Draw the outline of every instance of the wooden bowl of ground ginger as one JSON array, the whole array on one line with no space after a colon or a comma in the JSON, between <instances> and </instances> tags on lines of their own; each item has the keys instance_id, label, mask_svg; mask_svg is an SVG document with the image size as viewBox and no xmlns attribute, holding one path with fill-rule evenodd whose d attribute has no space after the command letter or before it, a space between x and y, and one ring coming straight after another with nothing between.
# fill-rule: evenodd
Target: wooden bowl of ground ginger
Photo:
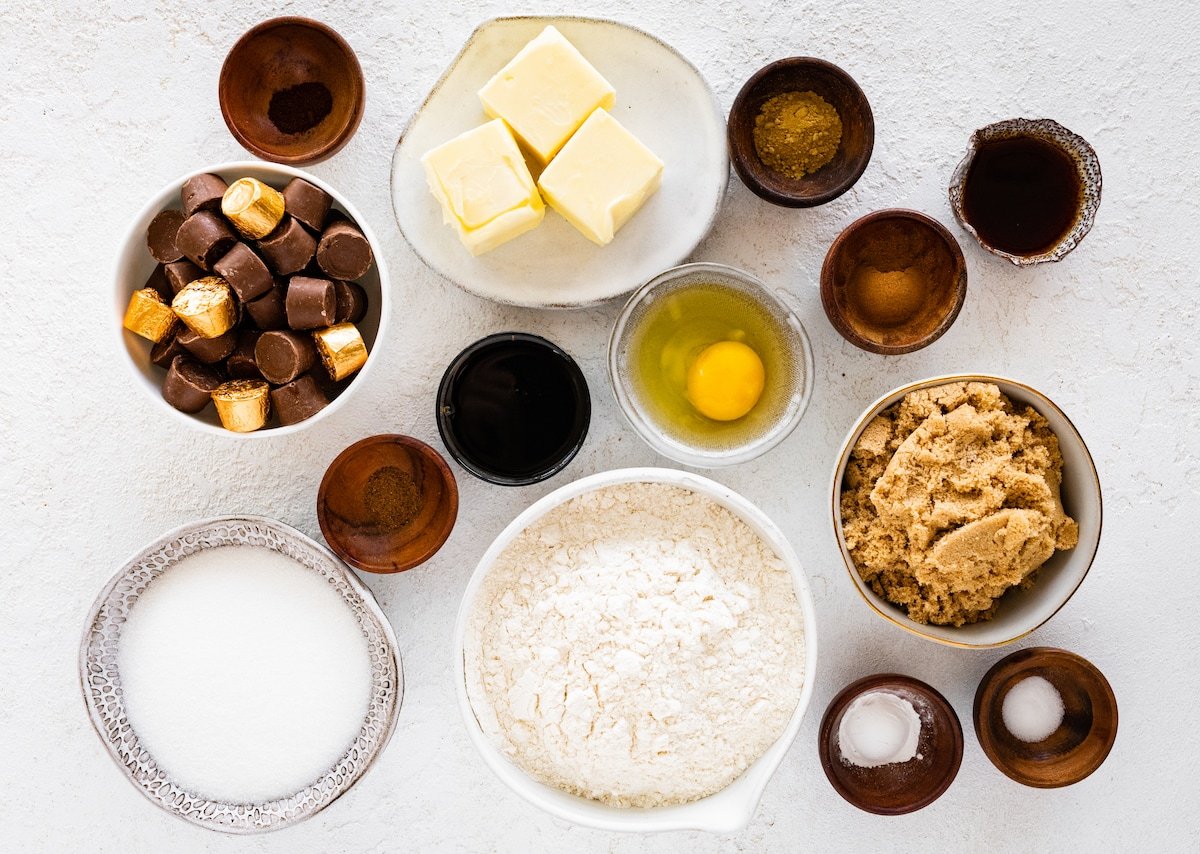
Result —
<instances>
[{"instance_id":1,"label":"wooden bowl of ground ginger","mask_svg":"<svg viewBox=\"0 0 1200 854\"><path fill-rule=\"evenodd\" d=\"M984 648L1008 644L1036 630L1062 608L1082 582L1095 558L1102 525L1102 498L1096 467L1080 433L1064 412L1044 394L1021 382L990 375L949 375L917 381L892 390L869 407L850 430L835 463L831 491L832 522L845 565L864 600L878 615L914 634L955 647Z\"/></svg>"},{"instance_id":2,"label":"wooden bowl of ground ginger","mask_svg":"<svg viewBox=\"0 0 1200 854\"><path fill-rule=\"evenodd\" d=\"M755 73L743 86L732 105L727 124L730 159L741 180L753 193L777 205L796 208L820 206L840 196L852 187L864 172L873 152L874 132L873 114L865 94L849 74L832 63L812 57L790 57L772 62Z\"/></svg>"}]
</instances>

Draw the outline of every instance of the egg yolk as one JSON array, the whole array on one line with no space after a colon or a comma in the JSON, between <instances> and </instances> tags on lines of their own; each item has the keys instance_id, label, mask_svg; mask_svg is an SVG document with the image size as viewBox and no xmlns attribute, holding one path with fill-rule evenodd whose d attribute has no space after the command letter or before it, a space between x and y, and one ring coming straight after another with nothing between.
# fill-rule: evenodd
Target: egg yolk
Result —
<instances>
[{"instance_id":1,"label":"egg yolk","mask_svg":"<svg viewBox=\"0 0 1200 854\"><path fill-rule=\"evenodd\" d=\"M691 404L703 415L713 420L724 421L736 420L747 414L761 397L765 383L765 370L759 355L746 344L735 341L722 341L710 345L700 352L688 369L686 381L686 395Z\"/></svg>"}]
</instances>

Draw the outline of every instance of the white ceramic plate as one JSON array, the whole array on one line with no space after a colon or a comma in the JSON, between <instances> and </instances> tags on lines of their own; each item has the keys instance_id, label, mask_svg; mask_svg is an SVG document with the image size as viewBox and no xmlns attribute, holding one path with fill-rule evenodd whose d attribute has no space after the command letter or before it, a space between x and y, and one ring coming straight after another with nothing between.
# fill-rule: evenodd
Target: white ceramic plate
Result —
<instances>
[{"instance_id":1,"label":"white ceramic plate","mask_svg":"<svg viewBox=\"0 0 1200 854\"><path fill-rule=\"evenodd\" d=\"M392 736L403 695L403 671L392 628L368 589L327 549L286 525L259 516L234 516L194 522L167 533L136 554L115 574L93 604L82 639L79 662L82 689L92 724L117 765L140 792L168 813L209 829L240 835L280 829L310 818L342 795L372 766ZM270 549L287 556L327 581L346 604L365 637L371 660L371 699L357 738L331 770L291 796L264 803L230 803L210 801L185 789L165 774L131 728L124 707L117 653L125 619L150 583L184 558L200 550L227 545L242 545Z\"/></svg>"},{"instance_id":2,"label":"white ceramic plate","mask_svg":"<svg viewBox=\"0 0 1200 854\"><path fill-rule=\"evenodd\" d=\"M710 87L694 66L672 48L647 33L614 21L572 17L510 17L486 21L475 31L403 131L393 158L391 188L398 226L418 256L435 271L471 293L499 302L530 307L569 308L588 306L625 294L659 272L686 259L712 226L724 194L729 172L724 116ZM551 209L539 227L480 257L473 257L442 218L441 208L428 190L420 158L426 151L488 120L476 94L485 82L548 24L557 27L617 90L613 115L665 162L662 187L604 248L595 245Z\"/></svg>"},{"instance_id":3,"label":"white ceramic plate","mask_svg":"<svg viewBox=\"0 0 1200 854\"><path fill-rule=\"evenodd\" d=\"M764 512L739 494L710 479L674 469L656 468L630 468L597 473L566 485L541 498L514 519L493 542L479 562L464 593L455 628L455 684L459 705L471 740L490 769L518 795L551 814L583 826L610 831L659 832L677 830L697 830L731 834L748 826L766 787L797 735L812 694L817 671L817 636L814 605L804 569L786 537ZM662 483L689 489L720 504L740 518L774 550L791 573L804 619L805 649L805 677L799 701L785 730L776 741L732 783L712 795L684 804L649 808L618 808L572 794L537 781L509 761L484 732L474 713L466 669L466 633L476 595L498 557L521 532L553 509L575 497L610 485L635 482Z\"/></svg>"}]
</instances>

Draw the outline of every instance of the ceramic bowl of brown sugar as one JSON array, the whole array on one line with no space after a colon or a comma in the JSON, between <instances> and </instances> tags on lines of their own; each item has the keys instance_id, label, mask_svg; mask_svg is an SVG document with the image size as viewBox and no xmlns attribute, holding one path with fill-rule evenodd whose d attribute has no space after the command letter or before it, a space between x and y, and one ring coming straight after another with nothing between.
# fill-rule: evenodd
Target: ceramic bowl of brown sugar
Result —
<instances>
[{"instance_id":1,"label":"ceramic bowl of brown sugar","mask_svg":"<svg viewBox=\"0 0 1200 854\"><path fill-rule=\"evenodd\" d=\"M412 568L430 559L446 541L457 519L458 493L455 477L439 452L415 438L391 433L368 437L346 448L329 466L320 484L317 500L317 518L323 535L333 552L355 568L374 573L394 573Z\"/></svg>"},{"instance_id":2,"label":"ceramic bowl of brown sugar","mask_svg":"<svg viewBox=\"0 0 1200 854\"><path fill-rule=\"evenodd\" d=\"M885 355L898 355L922 349L940 338L956 320L966 296L967 274L963 252L952 234L936 220L919 212L902 209L885 209L868 214L848 226L829 248L822 268L820 288L823 308L832 325L847 341L864 350Z\"/></svg>"},{"instance_id":3,"label":"ceramic bowl of brown sugar","mask_svg":"<svg viewBox=\"0 0 1200 854\"><path fill-rule=\"evenodd\" d=\"M866 95L850 75L832 63L812 57L791 57L774 61L753 74L739 92L731 108L727 128L730 157L736 173L751 191L775 205L795 208L820 206L842 195L854 185L866 169L874 147L874 117ZM756 136L765 141L764 125L775 125L778 158L756 141ZM797 139L813 140L813 130L826 137L829 144L798 145ZM831 106L841 127L835 132L828 127ZM780 104L780 98L799 98L797 104ZM814 108L818 118L826 119L824 125L812 118Z\"/></svg>"},{"instance_id":4,"label":"ceramic bowl of brown sugar","mask_svg":"<svg viewBox=\"0 0 1200 854\"><path fill-rule=\"evenodd\" d=\"M283 17L266 20L245 33L229 52L221 69L218 88L220 107L227 126L239 143L254 155L267 160L297 166L318 163L336 154L352 138L362 118L365 104L365 83L361 68L353 49L336 31L321 22L301 17Z\"/></svg>"}]
</instances>

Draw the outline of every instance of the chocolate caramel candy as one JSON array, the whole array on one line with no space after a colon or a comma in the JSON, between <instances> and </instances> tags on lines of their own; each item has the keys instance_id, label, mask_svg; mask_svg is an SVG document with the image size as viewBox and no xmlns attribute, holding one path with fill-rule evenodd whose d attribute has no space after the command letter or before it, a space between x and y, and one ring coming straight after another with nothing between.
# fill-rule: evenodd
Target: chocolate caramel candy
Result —
<instances>
[{"instance_id":1,"label":"chocolate caramel candy","mask_svg":"<svg viewBox=\"0 0 1200 854\"><path fill-rule=\"evenodd\" d=\"M254 239L265 237L277 227L284 215L284 198L278 191L257 179L242 177L229 186L222 197L221 212L243 236Z\"/></svg>"},{"instance_id":2,"label":"chocolate caramel candy","mask_svg":"<svg viewBox=\"0 0 1200 854\"><path fill-rule=\"evenodd\" d=\"M367 296L365 290L356 283L338 280L335 284L337 304L336 311L336 323L346 322L357 323L364 317L367 309Z\"/></svg>"},{"instance_id":3,"label":"chocolate caramel candy","mask_svg":"<svg viewBox=\"0 0 1200 854\"><path fill-rule=\"evenodd\" d=\"M143 288L149 288L154 290L168 303L172 300L174 293L168 280L165 273L165 266L162 264L157 264L143 286Z\"/></svg>"},{"instance_id":4,"label":"chocolate caramel candy","mask_svg":"<svg viewBox=\"0 0 1200 854\"><path fill-rule=\"evenodd\" d=\"M364 276L370 268L373 258L371 247L362 232L348 220L335 222L326 227L318 244L316 252L317 261L322 270L333 279L354 280Z\"/></svg>"},{"instance_id":5,"label":"chocolate caramel candy","mask_svg":"<svg viewBox=\"0 0 1200 854\"><path fill-rule=\"evenodd\" d=\"M167 305L165 301L155 289L147 287L134 291L131 295L123 321L124 327L138 335L156 343L164 339L174 328L176 319L172 307Z\"/></svg>"},{"instance_id":6,"label":"chocolate caramel candy","mask_svg":"<svg viewBox=\"0 0 1200 854\"><path fill-rule=\"evenodd\" d=\"M181 192L181 201L185 215L190 216L196 212L202 210L216 212L220 210L222 198L227 189L227 183L219 176L209 173L205 173L193 176L184 183Z\"/></svg>"},{"instance_id":7,"label":"chocolate caramel candy","mask_svg":"<svg viewBox=\"0 0 1200 854\"><path fill-rule=\"evenodd\" d=\"M238 334L236 347L225 361L225 371L231 379L262 379L262 375L258 368L255 353L256 346L258 339L262 334L259 330L243 328Z\"/></svg>"},{"instance_id":8,"label":"chocolate caramel candy","mask_svg":"<svg viewBox=\"0 0 1200 854\"><path fill-rule=\"evenodd\" d=\"M162 386L162 397L173 407L183 412L194 414L204 409L212 398L212 394L220 385L222 381L217 371L211 367L200 363L189 356L181 355L172 361Z\"/></svg>"},{"instance_id":9,"label":"chocolate caramel candy","mask_svg":"<svg viewBox=\"0 0 1200 854\"><path fill-rule=\"evenodd\" d=\"M305 374L291 382L270 391L271 404L282 426L286 426L303 421L315 414L328 405L329 400L316 382L311 374Z\"/></svg>"},{"instance_id":10,"label":"chocolate caramel candy","mask_svg":"<svg viewBox=\"0 0 1200 854\"><path fill-rule=\"evenodd\" d=\"M248 302L266 293L274 284L274 278L261 258L245 243L237 243L219 260L214 264L214 271L225 279L242 302Z\"/></svg>"},{"instance_id":11,"label":"chocolate caramel candy","mask_svg":"<svg viewBox=\"0 0 1200 854\"><path fill-rule=\"evenodd\" d=\"M177 235L186 217L181 211L170 209L159 212L152 220L147 230L146 242L150 254L158 261L164 264L177 261L184 257L184 253L177 244Z\"/></svg>"},{"instance_id":12,"label":"chocolate caramel candy","mask_svg":"<svg viewBox=\"0 0 1200 854\"><path fill-rule=\"evenodd\" d=\"M282 192L286 212L304 225L316 232L320 232L325 224L332 200L327 193L299 177L291 179Z\"/></svg>"},{"instance_id":13,"label":"chocolate caramel candy","mask_svg":"<svg viewBox=\"0 0 1200 854\"><path fill-rule=\"evenodd\" d=\"M202 337L215 338L224 334L236 324L239 314L238 305L228 284L221 277L209 276L190 283L174 297L171 308L187 327Z\"/></svg>"},{"instance_id":14,"label":"chocolate caramel candy","mask_svg":"<svg viewBox=\"0 0 1200 854\"><path fill-rule=\"evenodd\" d=\"M293 276L289 281L285 302L288 326L294 329L316 329L330 326L335 322L337 305L336 290L333 282L328 280L302 276Z\"/></svg>"},{"instance_id":15,"label":"chocolate caramel candy","mask_svg":"<svg viewBox=\"0 0 1200 854\"><path fill-rule=\"evenodd\" d=\"M289 383L312 368L317 360L316 346L310 336L294 332L280 330L263 332L257 341L254 353L258 370L265 379L274 384L282 384Z\"/></svg>"},{"instance_id":16,"label":"chocolate caramel candy","mask_svg":"<svg viewBox=\"0 0 1200 854\"><path fill-rule=\"evenodd\" d=\"M270 403L268 384L261 380L231 380L221 384L212 391L211 397L215 404L222 424L226 429L236 432L252 432L264 426L268 420Z\"/></svg>"},{"instance_id":17,"label":"chocolate caramel candy","mask_svg":"<svg viewBox=\"0 0 1200 854\"><path fill-rule=\"evenodd\" d=\"M367 352L365 343L356 327L350 323L343 323L315 331L313 335L321 361L331 379L337 382L349 376L361 368L367 360Z\"/></svg>"},{"instance_id":18,"label":"chocolate caramel candy","mask_svg":"<svg viewBox=\"0 0 1200 854\"><path fill-rule=\"evenodd\" d=\"M252 301L245 303L245 308L255 326L260 330L273 330L287 328L284 293L286 288L277 284L262 296Z\"/></svg>"},{"instance_id":19,"label":"chocolate caramel candy","mask_svg":"<svg viewBox=\"0 0 1200 854\"><path fill-rule=\"evenodd\" d=\"M186 349L196 360L205 364L214 364L220 362L232 353L237 343L237 332L232 328L221 335L213 338L206 338L199 335L190 329L185 329L178 334L177 339L180 345Z\"/></svg>"},{"instance_id":20,"label":"chocolate caramel candy","mask_svg":"<svg viewBox=\"0 0 1200 854\"><path fill-rule=\"evenodd\" d=\"M211 211L198 211L190 216L179 226L176 240L183 255L204 270L211 270L213 264L228 252L238 240L223 218Z\"/></svg>"},{"instance_id":21,"label":"chocolate caramel candy","mask_svg":"<svg viewBox=\"0 0 1200 854\"><path fill-rule=\"evenodd\" d=\"M271 234L259 241L258 246L263 255L276 273L283 275L289 275L303 270L314 256L317 244L315 239L295 218L287 216Z\"/></svg>"},{"instance_id":22,"label":"chocolate caramel candy","mask_svg":"<svg viewBox=\"0 0 1200 854\"><path fill-rule=\"evenodd\" d=\"M205 271L190 261L185 259L163 266L164 274L170 286L172 294L176 294L191 282L204 277Z\"/></svg>"},{"instance_id":23,"label":"chocolate caramel candy","mask_svg":"<svg viewBox=\"0 0 1200 854\"><path fill-rule=\"evenodd\" d=\"M180 327L177 326L174 330L161 340L153 345L150 352L150 359L151 363L165 369L169 368L176 357L189 355L187 350L183 347L179 340Z\"/></svg>"}]
</instances>

